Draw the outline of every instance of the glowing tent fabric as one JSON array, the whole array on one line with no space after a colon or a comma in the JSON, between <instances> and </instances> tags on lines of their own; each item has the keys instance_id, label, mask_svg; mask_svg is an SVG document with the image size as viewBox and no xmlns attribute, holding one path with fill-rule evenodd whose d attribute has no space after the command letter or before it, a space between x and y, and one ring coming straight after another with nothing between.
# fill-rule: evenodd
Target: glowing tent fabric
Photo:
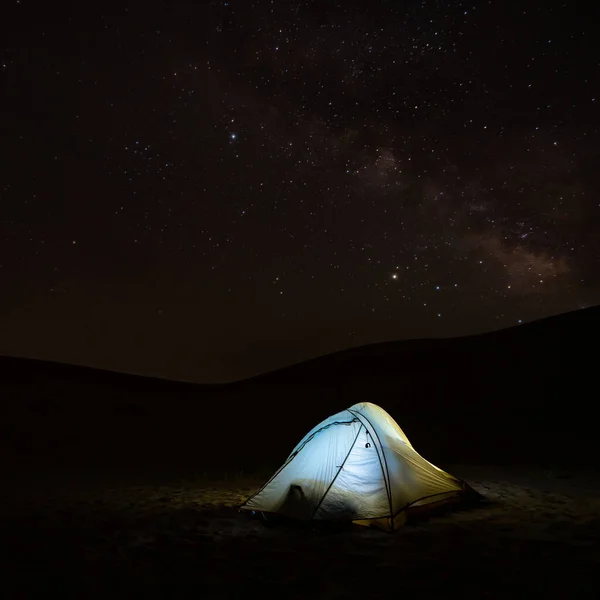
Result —
<instances>
[{"instance_id":1,"label":"glowing tent fabric","mask_svg":"<svg viewBox=\"0 0 600 600\"><path fill-rule=\"evenodd\" d=\"M242 505L241 509L276 514L297 519L336 520L350 520L361 524L393 529L404 522L407 509L447 500L458 496L465 489L462 482L430 463L415 451L406 436L389 414L377 405L366 402L357 404L328 418L308 432L269 481Z\"/></svg>"}]
</instances>

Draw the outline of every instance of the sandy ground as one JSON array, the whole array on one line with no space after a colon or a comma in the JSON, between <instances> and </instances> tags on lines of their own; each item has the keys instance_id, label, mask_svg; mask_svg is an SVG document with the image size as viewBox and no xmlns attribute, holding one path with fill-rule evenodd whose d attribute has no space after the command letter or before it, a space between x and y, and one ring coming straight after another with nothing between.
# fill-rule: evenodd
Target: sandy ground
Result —
<instances>
[{"instance_id":1,"label":"sandy ground","mask_svg":"<svg viewBox=\"0 0 600 600\"><path fill-rule=\"evenodd\" d=\"M265 474L210 481L203 476L60 475L29 477L11 481L1 500L1 523L4 552L3 598L57 597L90 598L224 598L279 597L376 598L409 592L424 597L447 597L469 593L478 598L550 597L555 598L597 598L600 594L595 571L600 565L600 477L592 474L507 468L455 466L449 471L466 480L491 502L480 507L444 514L407 525L393 535L353 525L333 532L285 526L268 527L239 513L235 507L263 481Z\"/></svg>"}]
</instances>

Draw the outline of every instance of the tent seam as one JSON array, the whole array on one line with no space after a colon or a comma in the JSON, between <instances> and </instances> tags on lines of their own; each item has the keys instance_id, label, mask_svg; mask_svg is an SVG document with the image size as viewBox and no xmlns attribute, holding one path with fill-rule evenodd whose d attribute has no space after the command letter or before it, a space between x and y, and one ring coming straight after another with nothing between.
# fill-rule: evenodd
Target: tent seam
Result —
<instances>
[{"instance_id":1,"label":"tent seam","mask_svg":"<svg viewBox=\"0 0 600 600\"><path fill-rule=\"evenodd\" d=\"M376 447L378 457L382 471L384 474L384 482L386 485L386 493L388 500L391 523L391 528L393 531L393 507L391 489L391 485L386 457L385 456L384 449L378 434L370 420L364 415L348 409L349 412L358 418L363 417L368 422L374 433L381 448L381 453L382 453L385 465L381 462L381 457L379 456L379 452Z\"/></svg>"},{"instance_id":2,"label":"tent seam","mask_svg":"<svg viewBox=\"0 0 600 600\"><path fill-rule=\"evenodd\" d=\"M362 421L359 429L347 454L339 468L336 474L333 478L312 514L311 521L315 516L320 507L331 488L335 482L340 473L348 459L354 447L362 429L362 427L366 429Z\"/></svg>"}]
</instances>

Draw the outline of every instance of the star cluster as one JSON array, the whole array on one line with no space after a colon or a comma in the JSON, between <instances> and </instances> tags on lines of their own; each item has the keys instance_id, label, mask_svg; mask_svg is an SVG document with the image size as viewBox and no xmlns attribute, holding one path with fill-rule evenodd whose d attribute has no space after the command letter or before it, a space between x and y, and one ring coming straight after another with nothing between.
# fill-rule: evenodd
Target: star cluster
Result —
<instances>
[{"instance_id":1,"label":"star cluster","mask_svg":"<svg viewBox=\"0 0 600 600\"><path fill-rule=\"evenodd\" d=\"M600 227L598 107L600 64L591 16L566 4L523 2L509 7L499 2L279 2L267 0L164 4L149 2L111 8L107 3L67 9L20 0L4 10L0 79L7 103L1 117L8 157L2 166L0 237L0 325L4 331L1 351L198 380L227 380L345 347L382 340L468 334L507 326L600 302Z\"/></svg>"}]
</instances>

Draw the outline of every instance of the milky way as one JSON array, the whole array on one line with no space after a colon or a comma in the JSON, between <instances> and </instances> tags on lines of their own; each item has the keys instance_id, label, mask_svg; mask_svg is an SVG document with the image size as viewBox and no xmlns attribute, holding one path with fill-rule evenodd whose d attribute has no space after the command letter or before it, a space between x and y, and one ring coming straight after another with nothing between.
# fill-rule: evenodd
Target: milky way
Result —
<instances>
[{"instance_id":1,"label":"milky way","mask_svg":"<svg viewBox=\"0 0 600 600\"><path fill-rule=\"evenodd\" d=\"M243 2L130 4L128 8L86 4L81 13L21 0L4 9L0 78L7 107L0 116L10 157L2 166L0 234L0 351L203 381L232 379L345 347L384 340L469 334L513 325L600 302L600 221L598 127L600 64L592 17L567 5L526 2L512 8L500 3L396 2Z\"/></svg>"}]
</instances>

